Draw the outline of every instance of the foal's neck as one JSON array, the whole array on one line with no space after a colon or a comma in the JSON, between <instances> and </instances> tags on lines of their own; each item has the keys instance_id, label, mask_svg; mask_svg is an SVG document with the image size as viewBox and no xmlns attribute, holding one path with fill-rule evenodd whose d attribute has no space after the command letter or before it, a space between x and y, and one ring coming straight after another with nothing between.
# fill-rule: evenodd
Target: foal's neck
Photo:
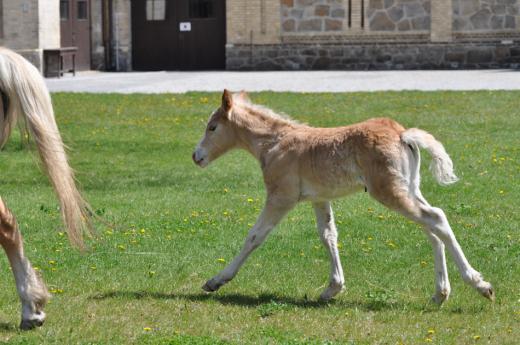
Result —
<instances>
[{"instance_id":1,"label":"foal's neck","mask_svg":"<svg viewBox=\"0 0 520 345\"><path fill-rule=\"evenodd\" d=\"M261 161L263 156L273 147L274 147L285 134L300 125L280 117L265 113L258 109L251 107L244 107L236 112L235 121L240 147L251 153L257 160Z\"/></svg>"}]
</instances>

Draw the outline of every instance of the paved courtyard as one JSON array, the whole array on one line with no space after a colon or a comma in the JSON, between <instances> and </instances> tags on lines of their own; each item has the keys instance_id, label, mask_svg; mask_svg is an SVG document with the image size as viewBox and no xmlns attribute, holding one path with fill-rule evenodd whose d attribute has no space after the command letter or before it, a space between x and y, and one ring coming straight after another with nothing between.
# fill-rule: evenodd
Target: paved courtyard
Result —
<instances>
[{"instance_id":1,"label":"paved courtyard","mask_svg":"<svg viewBox=\"0 0 520 345\"><path fill-rule=\"evenodd\" d=\"M520 70L456 70L454 71L293 71L271 72L233 72L223 71L201 72L135 72L123 73L91 71L78 73L75 77L68 75L59 79L46 79L47 85L51 91L89 92L104 93L183 93L189 91L221 91L224 87L233 90L260 91L333 92L420 90L520 90Z\"/></svg>"}]
</instances>

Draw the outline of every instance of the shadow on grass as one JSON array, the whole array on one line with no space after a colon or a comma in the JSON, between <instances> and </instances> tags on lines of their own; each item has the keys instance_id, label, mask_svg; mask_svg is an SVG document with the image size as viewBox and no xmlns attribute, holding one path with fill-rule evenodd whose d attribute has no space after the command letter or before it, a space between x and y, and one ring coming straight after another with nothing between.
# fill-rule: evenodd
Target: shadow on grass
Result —
<instances>
[{"instance_id":1,"label":"shadow on grass","mask_svg":"<svg viewBox=\"0 0 520 345\"><path fill-rule=\"evenodd\" d=\"M230 305L246 307L257 307L274 302L278 304L300 308L316 309L319 308L326 308L331 306L348 309L358 309L364 311L409 310L425 313L438 311L440 308L432 303L426 301L423 303L404 301L373 301L369 300L357 301L334 300L330 302L325 302L303 298L297 298L272 294L261 294L257 296L233 293L229 294L217 294L197 293L193 294L177 293L166 293L147 291L109 291L91 296L90 299L99 301L109 299L134 299L181 300L195 302L205 302L214 301L226 305ZM452 313L469 313L473 314L483 312L484 308L474 308L463 310L459 307L454 310L447 309Z\"/></svg>"},{"instance_id":2,"label":"shadow on grass","mask_svg":"<svg viewBox=\"0 0 520 345\"><path fill-rule=\"evenodd\" d=\"M18 331L18 329L17 325L11 323L5 322L0 322L0 332L14 332Z\"/></svg>"}]
</instances>

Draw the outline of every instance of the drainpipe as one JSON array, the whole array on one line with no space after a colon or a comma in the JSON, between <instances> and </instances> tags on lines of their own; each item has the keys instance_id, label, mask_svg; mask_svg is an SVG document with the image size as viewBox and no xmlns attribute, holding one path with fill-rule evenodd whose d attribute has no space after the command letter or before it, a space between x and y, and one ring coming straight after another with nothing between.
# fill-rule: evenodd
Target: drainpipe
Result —
<instances>
[{"instance_id":1,"label":"drainpipe","mask_svg":"<svg viewBox=\"0 0 520 345\"><path fill-rule=\"evenodd\" d=\"M113 69L113 5L112 0L103 0L102 5L102 9L103 17L102 15L103 27L103 38L104 54L105 70L109 71Z\"/></svg>"}]
</instances>

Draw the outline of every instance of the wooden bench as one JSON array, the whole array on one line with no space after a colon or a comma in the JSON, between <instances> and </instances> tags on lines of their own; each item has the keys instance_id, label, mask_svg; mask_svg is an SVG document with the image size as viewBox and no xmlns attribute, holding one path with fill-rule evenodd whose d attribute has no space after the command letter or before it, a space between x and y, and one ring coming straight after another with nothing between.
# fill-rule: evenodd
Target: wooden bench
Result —
<instances>
[{"instance_id":1,"label":"wooden bench","mask_svg":"<svg viewBox=\"0 0 520 345\"><path fill-rule=\"evenodd\" d=\"M76 47L60 47L62 48L50 49L43 49L44 67L44 73L45 77L55 77L60 78L64 73L71 72L75 77L76 73L76 68L75 63L76 55L78 48ZM71 57L72 61L72 67L66 71L64 68L64 59L67 57Z\"/></svg>"}]
</instances>

